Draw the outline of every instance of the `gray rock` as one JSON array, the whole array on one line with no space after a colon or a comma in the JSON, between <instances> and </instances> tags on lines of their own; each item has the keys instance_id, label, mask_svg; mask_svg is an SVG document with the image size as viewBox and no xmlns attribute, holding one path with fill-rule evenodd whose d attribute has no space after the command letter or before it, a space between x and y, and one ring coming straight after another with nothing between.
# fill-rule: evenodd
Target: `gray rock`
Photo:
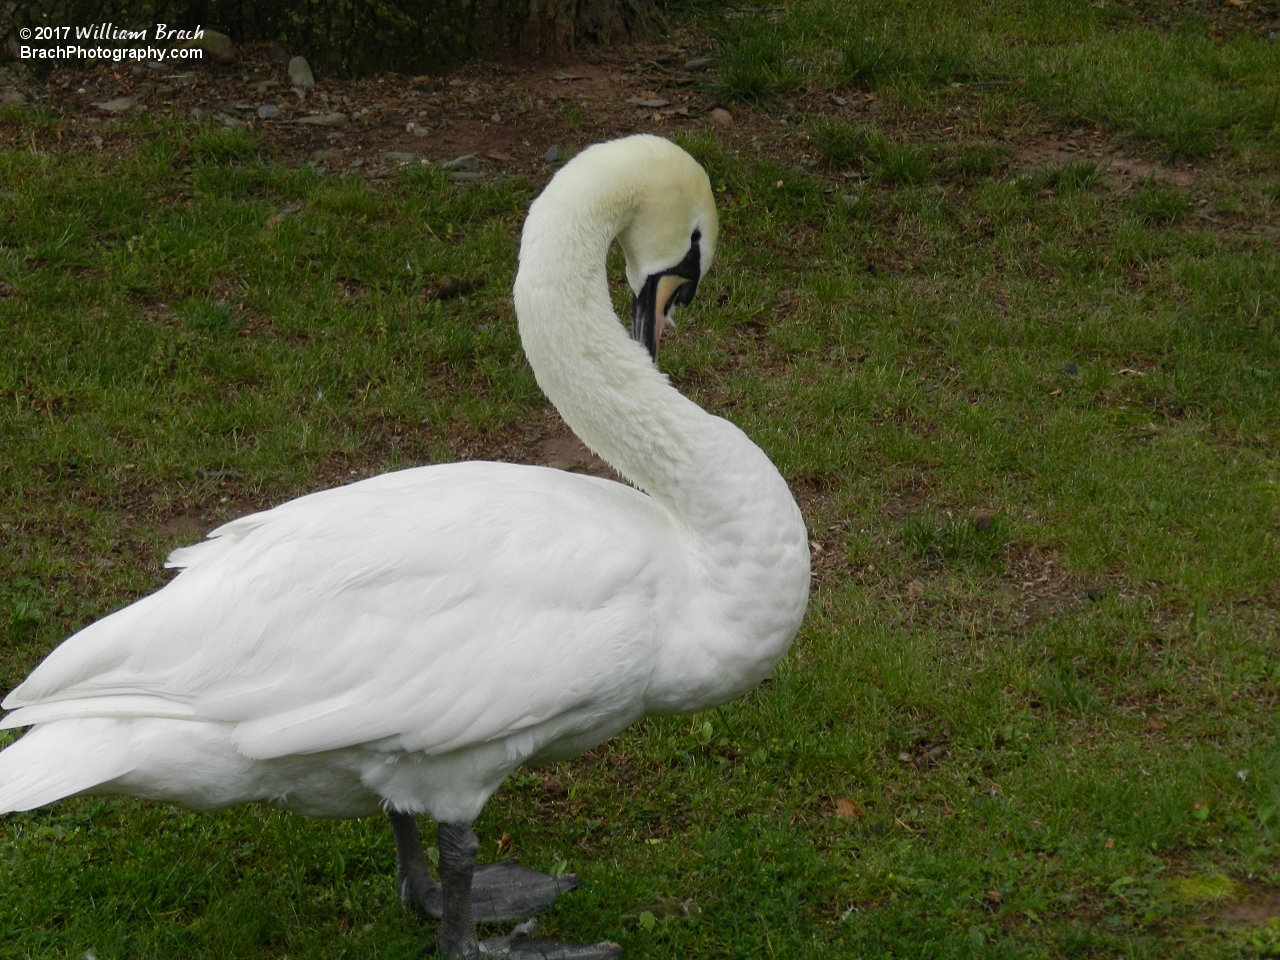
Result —
<instances>
[{"instance_id":1,"label":"gray rock","mask_svg":"<svg viewBox=\"0 0 1280 960\"><path fill-rule=\"evenodd\" d=\"M642 107L654 109L668 106L670 101L663 98L653 98L632 97L625 99L627 103Z\"/></svg>"},{"instance_id":2,"label":"gray rock","mask_svg":"<svg viewBox=\"0 0 1280 960\"><path fill-rule=\"evenodd\" d=\"M475 155L464 155L442 164L445 169L453 171L477 171L480 167L480 161Z\"/></svg>"},{"instance_id":3,"label":"gray rock","mask_svg":"<svg viewBox=\"0 0 1280 960\"><path fill-rule=\"evenodd\" d=\"M333 113L324 115L301 117L293 121L294 123L323 126L337 127L346 125L349 121L348 115L341 113Z\"/></svg>"},{"instance_id":4,"label":"gray rock","mask_svg":"<svg viewBox=\"0 0 1280 960\"><path fill-rule=\"evenodd\" d=\"M279 108L273 105L262 105L257 108L257 116L262 119L278 119L281 115Z\"/></svg>"},{"instance_id":5,"label":"gray rock","mask_svg":"<svg viewBox=\"0 0 1280 960\"><path fill-rule=\"evenodd\" d=\"M237 117L234 117L223 112L219 112L216 117L223 125L230 128L247 126L245 121Z\"/></svg>"},{"instance_id":6,"label":"gray rock","mask_svg":"<svg viewBox=\"0 0 1280 960\"><path fill-rule=\"evenodd\" d=\"M312 71L306 59L301 56L296 56L288 61L288 70L290 78L294 86L305 88L313 87L315 83Z\"/></svg>"},{"instance_id":7,"label":"gray rock","mask_svg":"<svg viewBox=\"0 0 1280 960\"><path fill-rule=\"evenodd\" d=\"M552 145L543 155L542 159L548 163L556 163L561 157L561 152L558 145Z\"/></svg>"},{"instance_id":8,"label":"gray rock","mask_svg":"<svg viewBox=\"0 0 1280 960\"><path fill-rule=\"evenodd\" d=\"M415 162L418 158L415 154L406 152L390 151L386 151L382 153L382 158L399 163L408 163Z\"/></svg>"},{"instance_id":9,"label":"gray rock","mask_svg":"<svg viewBox=\"0 0 1280 960\"><path fill-rule=\"evenodd\" d=\"M427 127L415 122L410 122L406 124L406 131L420 137L426 136L429 131Z\"/></svg>"},{"instance_id":10,"label":"gray rock","mask_svg":"<svg viewBox=\"0 0 1280 960\"><path fill-rule=\"evenodd\" d=\"M689 59L683 66L683 69L688 72L695 72L709 69L713 63L713 58L707 57Z\"/></svg>"},{"instance_id":11,"label":"gray rock","mask_svg":"<svg viewBox=\"0 0 1280 960\"><path fill-rule=\"evenodd\" d=\"M269 58L271 62L286 64L292 59L290 55L280 44L274 44L269 51Z\"/></svg>"},{"instance_id":12,"label":"gray rock","mask_svg":"<svg viewBox=\"0 0 1280 960\"><path fill-rule=\"evenodd\" d=\"M0 92L0 106L22 106L27 104L27 96L15 88L8 88Z\"/></svg>"},{"instance_id":13,"label":"gray rock","mask_svg":"<svg viewBox=\"0 0 1280 960\"><path fill-rule=\"evenodd\" d=\"M481 180L485 174L478 172L454 172L450 174L450 180L462 182L472 182Z\"/></svg>"},{"instance_id":14,"label":"gray rock","mask_svg":"<svg viewBox=\"0 0 1280 960\"><path fill-rule=\"evenodd\" d=\"M230 38L224 34L204 28L202 37L187 42L182 46L192 49L201 49L211 58L223 63L233 63L236 58L236 49Z\"/></svg>"},{"instance_id":15,"label":"gray rock","mask_svg":"<svg viewBox=\"0 0 1280 960\"><path fill-rule=\"evenodd\" d=\"M190 116L194 119L198 121L203 119L205 115L205 111L199 107L193 107L190 112Z\"/></svg>"},{"instance_id":16,"label":"gray rock","mask_svg":"<svg viewBox=\"0 0 1280 960\"><path fill-rule=\"evenodd\" d=\"M340 149L332 147L316 151L311 156L311 161L314 163L335 162L344 159L344 152Z\"/></svg>"},{"instance_id":17,"label":"gray rock","mask_svg":"<svg viewBox=\"0 0 1280 960\"><path fill-rule=\"evenodd\" d=\"M106 112L115 113L123 112L131 109L137 105L136 101L132 98L128 97L118 97L108 101L95 103L94 104L97 108Z\"/></svg>"},{"instance_id":18,"label":"gray rock","mask_svg":"<svg viewBox=\"0 0 1280 960\"><path fill-rule=\"evenodd\" d=\"M354 168L359 168L363 166L364 162L363 158L357 158L350 162L349 167Z\"/></svg>"}]
</instances>

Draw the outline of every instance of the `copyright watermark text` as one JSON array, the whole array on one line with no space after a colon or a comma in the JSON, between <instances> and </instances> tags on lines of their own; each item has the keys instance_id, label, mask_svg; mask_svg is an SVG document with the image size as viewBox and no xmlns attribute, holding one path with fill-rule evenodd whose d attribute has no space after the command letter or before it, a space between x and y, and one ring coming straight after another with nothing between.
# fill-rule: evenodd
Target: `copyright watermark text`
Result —
<instances>
[{"instance_id":1,"label":"copyright watermark text","mask_svg":"<svg viewBox=\"0 0 1280 960\"><path fill-rule=\"evenodd\" d=\"M101 23L85 27L59 26L22 27L17 32L21 40L47 44L41 46L18 44L18 57L23 60L144 60L153 61L202 59L205 51L196 45L167 48L151 46L148 42L165 43L185 43L202 39L205 34L201 26L190 29L179 29L159 22L154 28L134 29L119 27L112 23ZM140 41L149 44L144 46L122 46Z\"/></svg>"}]
</instances>

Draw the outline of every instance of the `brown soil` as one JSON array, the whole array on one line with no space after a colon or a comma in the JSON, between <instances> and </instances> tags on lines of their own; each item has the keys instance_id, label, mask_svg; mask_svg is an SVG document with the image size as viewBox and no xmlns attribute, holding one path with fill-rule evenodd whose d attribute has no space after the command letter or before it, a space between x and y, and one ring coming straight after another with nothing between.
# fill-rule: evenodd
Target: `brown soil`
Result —
<instances>
[{"instance_id":1,"label":"brown soil","mask_svg":"<svg viewBox=\"0 0 1280 960\"><path fill-rule=\"evenodd\" d=\"M1266 923L1280 916L1280 890L1256 881L1244 881L1240 884L1248 892L1241 898L1208 906L1197 915L1197 924L1204 926L1213 925L1223 927L1249 926Z\"/></svg>"},{"instance_id":2,"label":"brown soil","mask_svg":"<svg viewBox=\"0 0 1280 960\"><path fill-rule=\"evenodd\" d=\"M285 64L271 59L269 45L246 45L233 68L182 64L180 70L134 64L61 69L39 83L23 83L10 72L0 77L0 87L62 115L69 123L57 146L63 149L128 150L130 136L116 121L144 110L155 115L198 116L252 130L276 159L292 166L308 163L377 180L413 162L445 162L470 154L479 160L479 170L459 171L470 176L521 173L543 180L556 169L546 158L554 146L561 157L591 142L636 132L714 131L729 147L761 154L826 175L835 189L847 184L842 170L824 169L797 118L876 123L905 140L946 142L971 137L1000 141L1004 132L986 128L959 103L945 125L906 114L864 90L815 84L765 108L720 102L712 74L683 67L708 52L704 38L676 33L667 44L588 51L581 60L562 66L473 63L442 77L379 76L357 80L321 79L305 92L292 89ZM1108 180L1121 189L1152 175L1186 190L1194 187L1194 168L1162 165L1129 155L1111 134L1092 128L1068 134L1023 128L1005 144L1019 169L1083 158L1100 163ZM115 113L100 106L127 96L137 104ZM259 107L276 108L279 118L258 118ZM336 126L305 122L339 114Z\"/></svg>"}]
</instances>

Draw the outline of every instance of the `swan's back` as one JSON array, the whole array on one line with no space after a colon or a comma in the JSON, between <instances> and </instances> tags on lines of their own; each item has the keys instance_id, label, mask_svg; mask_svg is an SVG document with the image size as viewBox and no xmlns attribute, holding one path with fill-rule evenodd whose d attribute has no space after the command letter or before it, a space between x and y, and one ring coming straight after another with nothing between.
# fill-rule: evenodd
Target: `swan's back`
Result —
<instances>
[{"instance_id":1,"label":"swan's back","mask_svg":"<svg viewBox=\"0 0 1280 960\"><path fill-rule=\"evenodd\" d=\"M6 727L75 716L165 715L235 724L236 745L249 757L268 758L378 742L404 750L441 754L525 730L575 710L640 709L659 638L655 625L677 623L694 579L676 528L652 500L620 483L540 468L491 463L464 463L407 470L305 497L225 525L205 543L175 552L174 560L187 568L164 589L86 628L63 644L6 701Z\"/></svg>"}]
</instances>

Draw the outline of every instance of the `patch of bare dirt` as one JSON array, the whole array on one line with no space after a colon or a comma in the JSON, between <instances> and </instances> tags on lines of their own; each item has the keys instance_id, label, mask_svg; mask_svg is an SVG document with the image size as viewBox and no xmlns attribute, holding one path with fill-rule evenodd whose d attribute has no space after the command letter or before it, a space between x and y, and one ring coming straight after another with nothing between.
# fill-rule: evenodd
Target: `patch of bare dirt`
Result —
<instances>
[{"instance_id":1,"label":"patch of bare dirt","mask_svg":"<svg viewBox=\"0 0 1280 960\"><path fill-rule=\"evenodd\" d=\"M1266 923L1280 916L1280 890L1256 881L1238 882L1247 892L1243 896L1209 905L1199 912L1195 921L1200 925L1226 927L1251 926Z\"/></svg>"},{"instance_id":2,"label":"patch of bare dirt","mask_svg":"<svg viewBox=\"0 0 1280 960\"><path fill-rule=\"evenodd\" d=\"M161 535L167 538L180 539L192 542L202 539L212 526L201 513L185 512L174 516L160 523L158 529Z\"/></svg>"},{"instance_id":3,"label":"patch of bare dirt","mask_svg":"<svg viewBox=\"0 0 1280 960\"><path fill-rule=\"evenodd\" d=\"M1007 552L1005 568L1001 576L1016 597L1016 616L1022 620L1042 619L1066 608L1101 599L1108 592L1114 592L1115 587L1090 578L1084 578L1069 572L1060 565L1057 551L1028 543L1014 543Z\"/></svg>"},{"instance_id":4,"label":"patch of bare dirt","mask_svg":"<svg viewBox=\"0 0 1280 960\"><path fill-rule=\"evenodd\" d=\"M1194 168L1186 164L1163 165L1123 153L1097 131L1089 131L1076 138L1042 140L1021 146L1016 153L1016 166L1026 170L1044 166L1057 166L1072 162L1089 162L1097 164L1102 178L1120 193L1150 178L1185 191L1193 189L1197 181Z\"/></svg>"}]
</instances>

